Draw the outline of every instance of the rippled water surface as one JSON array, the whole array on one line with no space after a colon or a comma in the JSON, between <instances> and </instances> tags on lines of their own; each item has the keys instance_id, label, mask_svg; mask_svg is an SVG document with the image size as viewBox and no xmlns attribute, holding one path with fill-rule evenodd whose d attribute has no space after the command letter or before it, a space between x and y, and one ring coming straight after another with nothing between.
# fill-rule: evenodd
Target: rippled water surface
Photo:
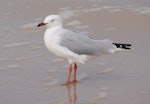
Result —
<instances>
[{"instance_id":1,"label":"rippled water surface","mask_svg":"<svg viewBox=\"0 0 150 104\"><path fill-rule=\"evenodd\" d=\"M52 104L135 104L150 103L150 88L149 75L150 71L149 67L150 57L150 51L149 47L150 41L150 0L75 0L43 0L45 1L37 0L2 0L0 4L0 81L0 104ZM64 21L64 27L70 29L79 31L98 39L104 39L108 38L113 40L115 42L132 43L134 50L100 57L83 65L79 65L78 76L77 75L78 83L76 84L72 84L68 87L60 85L67 79L68 63L66 60L60 59L49 52L44 45L43 36L45 28L37 28L36 25L44 19L48 14L60 14Z\"/></svg>"}]
</instances>

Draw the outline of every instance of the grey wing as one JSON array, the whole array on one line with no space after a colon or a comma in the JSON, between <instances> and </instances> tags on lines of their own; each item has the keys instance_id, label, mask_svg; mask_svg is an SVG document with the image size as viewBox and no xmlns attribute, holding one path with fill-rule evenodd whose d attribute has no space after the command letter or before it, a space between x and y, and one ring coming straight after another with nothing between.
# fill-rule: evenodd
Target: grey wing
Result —
<instances>
[{"instance_id":1,"label":"grey wing","mask_svg":"<svg viewBox=\"0 0 150 104\"><path fill-rule=\"evenodd\" d=\"M65 47L74 52L75 53L82 55L81 54L91 55L95 55L100 53L104 53L108 51L110 49L108 48L113 46L111 41L110 43L109 41L109 46L108 44L107 46L108 42L105 42L105 40L103 41L104 40L99 41L101 40L95 40L85 35L81 34L80 33L68 30L67 30L61 34L61 40L60 44Z\"/></svg>"}]
</instances>

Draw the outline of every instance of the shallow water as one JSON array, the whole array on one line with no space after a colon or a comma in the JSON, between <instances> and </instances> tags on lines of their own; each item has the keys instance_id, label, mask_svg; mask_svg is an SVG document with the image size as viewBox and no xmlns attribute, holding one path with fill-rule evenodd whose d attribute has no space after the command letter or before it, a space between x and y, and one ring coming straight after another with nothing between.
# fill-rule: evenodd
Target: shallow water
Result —
<instances>
[{"instance_id":1,"label":"shallow water","mask_svg":"<svg viewBox=\"0 0 150 104\"><path fill-rule=\"evenodd\" d=\"M76 104L101 104L99 103L108 104L133 104L150 103L150 84L149 80L150 78L149 73L150 51L149 47L150 41L150 1L148 0L100 0L93 0L83 1L79 0L73 1L74 0L53 1L45 0L41 2L40 0L32 0L28 1L22 0L2 0L0 4L0 23L1 21L0 30L0 104L14 104L18 103L25 104L74 104L76 101ZM77 75L79 81L76 85L72 84L68 88L59 84L64 83L67 78L68 64L65 60L60 59L49 53L44 45L43 36L45 28L37 28L36 25L44 19L49 14L60 14L64 20L64 27L82 32L98 39L104 39L108 38L111 39L115 42L132 43L134 50L100 57L83 65L79 65L78 76Z\"/></svg>"}]
</instances>

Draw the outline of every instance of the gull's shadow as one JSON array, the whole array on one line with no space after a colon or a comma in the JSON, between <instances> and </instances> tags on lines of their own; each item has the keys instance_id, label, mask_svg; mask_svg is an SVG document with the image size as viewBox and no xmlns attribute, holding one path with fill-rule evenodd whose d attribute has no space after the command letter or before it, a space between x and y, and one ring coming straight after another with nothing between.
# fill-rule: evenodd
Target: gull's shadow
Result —
<instances>
[{"instance_id":1,"label":"gull's shadow","mask_svg":"<svg viewBox=\"0 0 150 104\"><path fill-rule=\"evenodd\" d=\"M76 104L77 97L77 93L75 92L77 92L76 87L76 83L74 83L68 86L66 86L67 91L68 95L68 100L69 104ZM71 94L71 89L73 89L73 94ZM73 96L73 97L72 98L72 96Z\"/></svg>"}]
</instances>

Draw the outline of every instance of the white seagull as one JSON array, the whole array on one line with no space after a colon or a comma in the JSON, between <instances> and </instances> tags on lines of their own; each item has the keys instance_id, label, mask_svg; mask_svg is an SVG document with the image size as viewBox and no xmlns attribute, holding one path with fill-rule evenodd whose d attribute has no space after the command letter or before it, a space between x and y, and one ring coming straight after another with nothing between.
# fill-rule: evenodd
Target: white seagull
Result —
<instances>
[{"instance_id":1,"label":"white seagull","mask_svg":"<svg viewBox=\"0 0 150 104\"><path fill-rule=\"evenodd\" d=\"M70 84L71 83L70 79L72 70L72 64L74 64L74 78L72 82L75 83L77 82L76 77L77 70L77 66L79 63L83 63L82 64L87 60L93 57L98 56L105 54L115 53L115 52L126 49L130 49L131 44L127 44L113 43L114 42L108 39L104 40L96 40L84 34L80 33L79 32L63 28L63 23L61 17L58 15L48 15L43 22L38 24L38 27L46 25L46 30L44 36L44 40L45 44L49 51L56 55L65 59L68 60L68 61L70 65L68 75L68 79L65 84L66 85Z\"/></svg>"}]
</instances>

